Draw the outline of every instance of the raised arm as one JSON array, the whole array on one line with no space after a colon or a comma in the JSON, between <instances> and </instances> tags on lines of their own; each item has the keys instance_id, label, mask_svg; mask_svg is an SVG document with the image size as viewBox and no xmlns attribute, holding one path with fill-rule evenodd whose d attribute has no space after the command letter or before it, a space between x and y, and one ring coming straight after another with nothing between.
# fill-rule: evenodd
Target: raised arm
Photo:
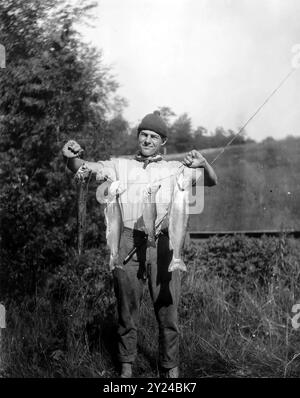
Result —
<instances>
[{"instance_id":1,"label":"raised arm","mask_svg":"<svg viewBox=\"0 0 300 398\"><path fill-rule=\"evenodd\" d=\"M204 185L207 186L213 186L217 184L217 177L212 167L208 162L203 156L201 153L196 150L193 150L187 154L183 161L183 162L187 167L196 168L204 168Z\"/></svg>"},{"instance_id":2,"label":"raised arm","mask_svg":"<svg viewBox=\"0 0 300 398\"><path fill-rule=\"evenodd\" d=\"M64 146L62 150L67 167L73 172L76 173L77 171L83 163L90 169L91 169L94 174L98 173L101 168L100 164L96 162L90 162L79 158L80 154L84 151L83 150L79 144L75 141L72 140L67 142Z\"/></svg>"}]
</instances>

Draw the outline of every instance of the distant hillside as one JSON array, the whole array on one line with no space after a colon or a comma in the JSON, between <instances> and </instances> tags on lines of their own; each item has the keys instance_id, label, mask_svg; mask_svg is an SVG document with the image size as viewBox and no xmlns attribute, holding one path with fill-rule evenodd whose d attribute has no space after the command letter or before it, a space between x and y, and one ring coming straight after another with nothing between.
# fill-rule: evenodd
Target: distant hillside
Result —
<instances>
[{"instance_id":1,"label":"distant hillside","mask_svg":"<svg viewBox=\"0 0 300 398\"><path fill-rule=\"evenodd\" d=\"M276 230L291 229L300 230L300 138L290 138L286 140L228 147L222 155L218 158L213 166L218 177L218 186L205 189L205 204L203 213L199 215L191 215L189 225L189 231L215 231ZM201 150L208 161L212 161L221 149ZM166 160L180 160L184 154L165 155Z\"/></svg>"}]
</instances>

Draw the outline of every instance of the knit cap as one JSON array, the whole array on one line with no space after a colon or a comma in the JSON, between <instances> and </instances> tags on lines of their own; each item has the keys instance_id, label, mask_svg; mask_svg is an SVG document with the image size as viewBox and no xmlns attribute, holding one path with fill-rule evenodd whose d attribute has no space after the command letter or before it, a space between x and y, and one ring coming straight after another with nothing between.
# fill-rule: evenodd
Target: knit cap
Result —
<instances>
[{"instance_id":1,"label":"knit cap","mask_svg":"<svg viewBox=\"0 0 300 398\"><path fill-rule=\"evenodd\" d=\"M156 110L152 113L146 115L142 120L139 126L138 127L138 134L143 130L149 130L154 132L158 134L163 138L167 138L168 130L167 126L163 119L161 118L160 113L160 112Z\"/></svg>"}]
</instances>

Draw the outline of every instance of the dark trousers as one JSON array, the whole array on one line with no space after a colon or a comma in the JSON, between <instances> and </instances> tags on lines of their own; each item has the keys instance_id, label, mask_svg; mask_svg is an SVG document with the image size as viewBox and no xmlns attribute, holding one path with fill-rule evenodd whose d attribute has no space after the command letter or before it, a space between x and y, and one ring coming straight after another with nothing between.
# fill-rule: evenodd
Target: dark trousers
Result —
<instances>
[{"instance_id":1,"label":"dark trousers","mask_svg":"<svg viewBox=\"0 0 300 398\"><path fill-rule=\"evenodd\" d=\"M178 320L177 309L180 296L181 282L181 278L180 271L168 272L168 267L172 257L172 252L169 248L169 239L167 234L160 235L156 243L156 248L148 247L144 239L145 235L144 232L125 228L121 241L120 248L120 258L122 262L133 246L137 247L144 243L138 250L137 254L124 266L124 270L117 268L114 271L114 279L115 293L117 298L119 322L118 331L119 340L118 343L118 353L120 362L134 362L137 351L137 335L139 320L139 312L142 297L147 280L159 328L159 358L160 366L164 368L171 368L178 366L179 338Z\"/></svg>"}]
</instances>

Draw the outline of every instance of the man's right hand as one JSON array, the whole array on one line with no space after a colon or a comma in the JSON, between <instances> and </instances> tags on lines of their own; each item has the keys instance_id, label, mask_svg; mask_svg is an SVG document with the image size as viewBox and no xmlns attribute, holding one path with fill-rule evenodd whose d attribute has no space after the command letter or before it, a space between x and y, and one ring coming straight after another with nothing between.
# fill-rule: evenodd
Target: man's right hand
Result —
<instances>
[{"instance_id":1,"label":"man's right hand","mask_svg":"<svg viewBox=\"0 0 300 398\"><path fill-rule=\"evenodd\" d=\"M79 157L83 150L79 144L75 141L73 140L69 140L64 146L62 150L63 155L67 158L69 159Z\"/></svg>"}]
</instances>

